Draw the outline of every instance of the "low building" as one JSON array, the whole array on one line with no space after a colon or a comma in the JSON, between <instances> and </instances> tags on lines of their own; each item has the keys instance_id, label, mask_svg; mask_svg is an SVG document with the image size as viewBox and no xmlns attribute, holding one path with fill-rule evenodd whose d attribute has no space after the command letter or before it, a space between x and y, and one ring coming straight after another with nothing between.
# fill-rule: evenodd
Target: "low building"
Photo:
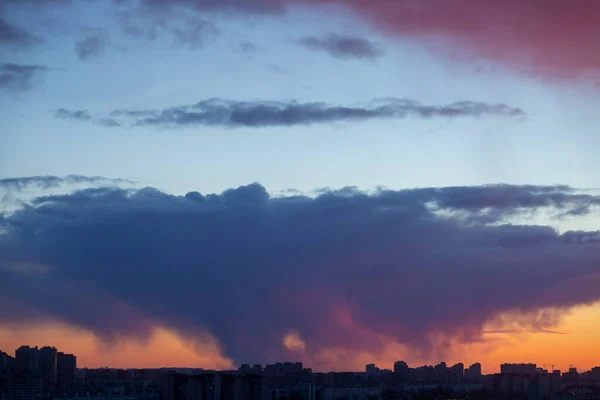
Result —
<instances>
[{"instance_id":1,"label":"low building","mask_svg":"<svg viewBox=\"0 0 600 400\"><path fill-rule=\"evenodd\" d=\"M17 375L11 375L8 379L8 391L7 400L38 400L42 398L43 378L34 376L32 375L21 374Z\"/></svg>"},{"instance_id":2,"label":"low building","mask_svg":"<svg viewBox=\"0 0 600 400\"><path fill-rule=\"evenodd\" d=\"M321 390L321 400L365 400L368 398L376 396L381 396L383 391L381 387L348 387L344 388L325 388Z\"/></svg>"}]
</instances>

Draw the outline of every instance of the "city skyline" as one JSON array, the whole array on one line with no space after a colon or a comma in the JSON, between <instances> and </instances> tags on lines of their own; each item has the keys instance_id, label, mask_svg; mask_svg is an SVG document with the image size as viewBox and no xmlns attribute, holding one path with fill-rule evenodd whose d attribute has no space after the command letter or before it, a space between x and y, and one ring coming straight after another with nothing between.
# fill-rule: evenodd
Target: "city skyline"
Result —
<instances>
[{"instance_id":1,"label":"city skyline","mask_svg":"<svg viewBox=\"0 0 600 400\"><path fill-rule=\"evenodd\" d=\"M85 366L76 367L76 355L59 351L55 345L28 345L20 345L14 352L14 357L0 348L0 356L9 358L1 358L0 371L4 372L5 368L13 369L18 374L42 373L52 384L74 384L56 376L61 374L74 375L76 369L89 369ZM374 363L366 364L362 371L347 370L337 371L316 371L299 361L287 361L279 361L269 364L243 363L237 366L220 370L211 368L175 366L164 366L156 368L143 368L141 369L189 370L222 371L226 372L236 371L244 373L275 373L278 369L285 370L290 369L296 372L309 371L317 373L330 372L348 372L372 374L399 373L405 370L431 367L452 370L458 369L460 376L473 376L491 375L483 373L482 363L475 362L470 365L458 361L454 364L443 361L434 364L410 365L402 360L395 361L390 368L382 368ZM596 372L600 371L600 366L595 366L587 370L581 370L572 365L564 371L553 364L546 364L540 365L529 362L504 362L498 365L498 371L490 374L506 374L567 373L584 373L592 371ZM61 358L73 364L69 370L61 366ZM105 366L94 369L139 369L141 368L124 368Z\"/></svg>"},{"instance_id":2,"label":"city skyline","mask_svg":"<svg viewBox=\"0 0 600 400\"><path fill-rule=\"evenodd\" d=\"M600 137L600 2L593 0L471 0L0 0L0 348L16 349L23 343L51 344L77 357L78 366L157 367L166 365L227 369L246 362L266 363L296 359L316 370L360 369L371 363L389 367L399 359L414 365L480 362L489 374L505 361L590 370L600 353L600 185L598 181Z\"/></svg>"},{"instance_id":3,"label":"city skyline","mask_svg":"<svg viewBox=\"0 0 600 400\"><path fill-rule=\"evenodd\" d=\"M554 366L539 366L533 363L502 363L498 373L484 375L480 362L467 366L463 363L449 364L443 361L433 365L412 366L404 361L395 361L392 369L383 369L372 363L365 365L363 371L315 371L298 361L277 362L270 364L244 364L225 370L211 370L199 368L181 368L167 367L151 369L77 368L77 356L60 351L54 346L37 346L21 345L15 352L15 358L0 350L0 397L10 400L63 399L78 399L82 397L89 400L117 398L121 400L341 400L387 400L403 398L438 399L441 394L450 399L460 395L484 400L500 396L507 400L565 400L597 400L600 396L600 366L587 371L580 371L572 366L566 371L557 370Z\"/></svg>"},{"instance_id":4,"label":"city skyline","mask_svg":"<svg viewBox=\"0 0 600 400\"><path fill-rule=\"evenodd\" d=\"M551 373L555 371L565 372L574 371L581 373L600 370L598 364L588 368L579 368L572 364L563 369L560 365L551 363L538 364L534 362L506 360L494 366L486 368L478 361L467 363L459 361L449 362L442 360L428 364L418 365L396 360L390 365L379 365L375 363L366 364L362 370L339 370L323 371L314 369L300 361L280 361L264 364L248 362L236 365L232 364L225 368L207 368L200 365L172 365L140 366L136 367L123 365L119 366L104 365L98 366L90 366L79 363L77 369L100 369L104 368L132 370L136 369L156 369L171 370L240 371L251 372L258 366L265 367L286 364L294 364L305 365L299 369L308 368L315 373L332 372L352 372L359 373L363 372L375 374L383 373L398 372L398 368L405 368L412 369L426 367L444 366L450 369L460 366L463 371L462 375L468 375L470 368L475 370L477 375L488 375L502 373L533 373L540 372ZM19 351L29 352L34 351L39 353L39 361L36 368L42 371L48 372L42 360L44 350L50 350L54 351L55 365L57 355L71 357L75 360L77 356L60 350L54 345L36 345L24 344L15 349L13 355L1 348L0 355L12 357L13 364L18 356ZM23 370L29 368L15 364L15 368ZM54 375L61 368L55 366ZM61 380L55 377L56 383ZM0 362L0 367L4 365ZM514 367L514 371L509 370Z\"/></svg>"}]
</instances>

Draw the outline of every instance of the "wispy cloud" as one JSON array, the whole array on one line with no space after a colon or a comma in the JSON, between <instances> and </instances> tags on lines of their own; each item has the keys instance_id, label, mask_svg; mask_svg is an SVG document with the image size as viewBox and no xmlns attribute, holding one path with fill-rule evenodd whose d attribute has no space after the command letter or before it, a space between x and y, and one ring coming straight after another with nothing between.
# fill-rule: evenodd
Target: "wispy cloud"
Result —
<instances>
[{"instance_id":1,"label":"wispy cloud","mask_svg":"<svg viewBox=\"0 0 600 400\"><path fill-rule=\"evenodd\" d=\"M79 60L84 61L99 55L104 52L109 42L109 37L107 32L101 28L83 28L84 36L75 43L75 50Z\"/></svg>"},{"instance_id":2,"label":"wispy cloud","mask_svg":"<svg viewBox=\"0 0 600 400\"><path fill-rule=\"evenodd\" d=\"M83 121L88 121L92 119L92 117L87 110L82 110L72 111L61 108L54 111L54 117L62 119L69 119Z\"/></svg>"},{"instance_id":3,"label":"wispy cloud","mask_svg":"<svg viewBox=\"0 0 600 400\"><path fill-rule=\"evenodd\" d=\"M41 39L18 27L10 23L0 16L0 46L8 47L17 50L24 48L30 47L30 46L42 43Z\"/></svg>"},{"instance_id":4,"label":"wispy cloud","mask_svg":"<svg viewBox=\"0 0 600 400\"><path fill-rule=\"evenodd\" d=\"M336 58L352 59L375 59L383 55L383 52L378 45L367 38L334 34L330 34L323 37L317 37L311 36L298 39L297 43L311 50L324 52Z\"/></svg>"},{"instance_id":5,"label":"wispy cloud","mask_svg":"<svg viewBox=\"0 0 600 400\"><path fill-rule=\"evenodd\" d=\"M188 18L180 27L173 29L174 39L177 44L182 44L191 48L196 49L203 46L207 38L213 38L221 32L219 30L215 25L208 21L197 17Z\"/></svg>"},{"instance_id":6,"label":"wispy cloud","mask_svg":"<svg viewBox=\"0 0 600 400\"><path fill-rule=\"evenodd\" d=\"M60 108L53 111L55 118L75 121L92 122L98 125L109 128L122 127L122 124L114 118L110 117L101 117L97 118L92 115L88 110L68 110L64 108Z\"/></svg>"},{"instance_id":7,"label":"wispy cloud","mask_svg":"<svg viewBox=\"0 0 600 400\"><path fill-rule=\"evenodd\" d=\"M49 69L47 67L39 65L28 65L9 63L0 64L0 92L7 92L14 93L26 91L41 83L44 75Z\"/></svg>"},{"instance_id":8,"label":"wispy cloud","mask_svg":"<svg viewBox=\"0 0 600 400\"><path fill-rule=\"evenodd\" d=\"M145 13L137 14L131 11L118 13L117 18L123 33L130 38L144 40L151 43L156 41L158 37L170 37L173 47L177 48L186 47L193 50L201 49L204 45L216 39L221 33L220 29L213 23L201 16L194 15L190 15L183 17L179 15L173 15L167 12L163 13Z\"/></svg>"},{"instance_id":9,"label":"wispy cloud","mask_svg":"<svg viewBox=\"0 0 600 400\"><path fill-rule=\"evenodd\" d=\"M363 106L343 106L316 102L312 103L269 101L235 101L219 99L208 99L190 106L173 107L160 110L114 110L110 115L98 117L111 120L115 126L144 126L177 127L201 125L209 126L242 127L258 128L263 127L308 125L341 122L354 122L381 119L398 119L410 117L427 118L447 118L492 116L515 117L526 115L523 110L503 104L492 104L468 101L457 102L445 105L425 105L413 100L389 98L375 100ZM91 116L86 110L60 110L55 113L55 117L89 121Z\"/></svg>"},{"instance_id":10,"label":"wispy cloud","mask_svg":"<svg viewBox=\"0 0 600 400\"><path fill-rule=\"evenodd\" d=\"M279 13L284 10L283 2L279 1L263 0L211 0L207 1L187 0L141 0L141 4L151 9L155 9L162 13L166 9L181 6L188 6L195 10L202 12L232 12L255 13L265 13L270 14Z\"/></svg>"},{"instance_id":11,"label":"wispy cloud","mask_svg":"<svg viewBox=\"0 0 600 400\"><path fill-rule=\"evenodd\" d=\"M108 185L108 186L126 183L132 183L132 180L108 178L100 176L88 176L73 174L61 177L48 175L10 178L6 178L0 179L0 189L20 191L21 190L34 188L46 190L50 188L58 187L62 185L79 184L93 184Z\"/></svg>"}]
</instances>

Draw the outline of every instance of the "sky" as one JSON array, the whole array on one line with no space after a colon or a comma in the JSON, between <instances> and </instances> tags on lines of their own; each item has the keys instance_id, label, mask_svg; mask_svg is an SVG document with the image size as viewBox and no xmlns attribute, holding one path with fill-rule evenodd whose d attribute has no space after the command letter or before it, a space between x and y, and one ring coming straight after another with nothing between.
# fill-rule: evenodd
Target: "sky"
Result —
<instances>
[{"instance_id":1,"label":"sky","mask_svg":"<svg viewBox=\"0 0 600 400\"><path fill-rule=\"evenodd\" d=\"M369 0L0 0L0 349L11 353L22 344L50 344L77 354L80 366L229 368L239 364L299 360L317 370L361 370L372 361L388 368L401 358L413 365L440 362L481 362L485 372L496 372L501 362L526 362L584 369L599 365L600 343L600 258L598 158L600 115L600 6L596 1L520 0Z\"/></svg>"}]
</instances>

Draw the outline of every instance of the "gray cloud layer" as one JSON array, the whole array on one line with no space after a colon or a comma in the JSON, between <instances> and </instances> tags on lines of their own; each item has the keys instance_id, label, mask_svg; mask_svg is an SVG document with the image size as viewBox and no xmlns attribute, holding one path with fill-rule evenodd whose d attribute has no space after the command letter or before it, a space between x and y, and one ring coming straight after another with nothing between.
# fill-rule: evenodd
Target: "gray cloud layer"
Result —
<instances>
[{"instance_id":1,"label":"gray cloud layer","mask_svg":"<svg viewBox=\"0 0 600 400\"><path fill-rule=\"evenodd\" d=\"M144 126L177 127L203 125L207 126L250 127L257 128L261 127L306 125L342 122L355 122L379 119L397 119L410 117L431 118L477 117L489 115L513 117L526 115L523 110L503 104L491 104L467 101L438 106L425 105L413 100L399 99L378 99L365 106L342 106L323 103L309 103L266 101L234 101L219 99L208 99L191 106L172 107L161 110L116 110L107 116L100 117L96 122L110 122L109 126ZM70 110L60 109L55 115L55 117L84 120L90 120L88 112L84 110Z\"/></svg>"},{"instance_id":2,"label":"gray cloud layer","mask_svg":"<svg viewBox=\"0 0 600 400\"><path fill-rule=\"evenodd\" d=\"M307 48L312 50L325 52L334 57L345 59L349 58L364 59L375 59L383 55L383 52L378 45L365 38L334 34L330 34L321 38L312 36L299 39L297 43Z\"/></svg>"},{"instance_id":3,"label":"gray cloud layer","mask_svg":"<svg viewBox=\"0 0 600 400\"><path fill-rule=\"evenodd\" d=\"M336 347L354 351L383 349L386 343L380 334L407 344L412 348L430 352L439 337L457 336L464 341L479 341L484 324L503 312L528 314L547 307L565 308L599 300L600 245L599 232L569 232L561 235L547 226L502 225L503 218L542 209L555 213L598 206L598 197L561 186L496 186L437 188L363 193L351 188L326 192L315 198L296 196L272 198L262 186L253 184L210 196L193 191L184 196L172 196L154 189L132 190L93 188L66 195L38 197L30 206L0 218L0 264L11 268L0 268L0 292L8 301L0 301L0 321L16 321L24 316L51 317L93 330L106 339L125 334L145 336L154 323L165 324L186 335L201 334L207 328L223 343L225 353L238 361L257 362L287 358L281 337L294 329L305 339L309 356L318 355L321 350ZM18 265L46 265L47 274L32 276ZM531 329L550 329L554 319L543 324L523 318L522 324L532 324ZM18 310L4 305L19 304Z\"/></svg>"},{"instance_id":4,"label":"gray cloud layer","mask_svg":"<svg viewBox=\"0 0 600 400\"><path fill-rule=\"evenodd\" d=\"M40 83L44 75L49 69L46 67L38 65L26 65L10 63L3 64L0 64L0 92L8 92L15 93L29 90L36 85Z\"/></svg>"}]
</instances>

